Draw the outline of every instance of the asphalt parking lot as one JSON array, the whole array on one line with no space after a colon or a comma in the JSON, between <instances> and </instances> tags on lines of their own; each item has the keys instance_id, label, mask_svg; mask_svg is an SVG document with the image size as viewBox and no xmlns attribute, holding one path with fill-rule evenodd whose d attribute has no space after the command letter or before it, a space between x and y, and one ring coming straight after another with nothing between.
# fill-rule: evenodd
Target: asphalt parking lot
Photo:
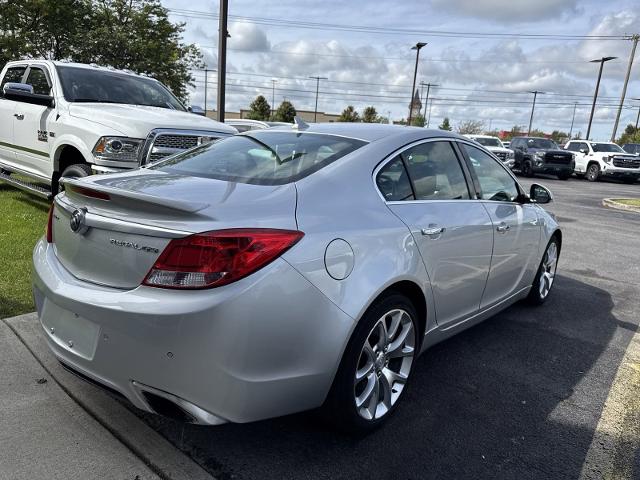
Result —
<instances>
[{"instance_id":1,"label":"asphalt parking lot","mask_svg":"<svg viewBox=\"0 0 640 480\"><path fill-rule=\"evenodd\" d=\"M432 348L420 358L402 406L384 427L363 439L334 434L311 414L302 414L251 424L198 427L139 413L145 421L216 477L245 479L286 478L474 478L600 478L611 472L618 478L640 478L640 408L627 408L631 402L610 397L615 379L640 320L640 214L609 209L601 205L604 197L640 196L640 185L537 178L555 193L555 201L548 209L556 214L565 232L555 291L543 307L515 306L476 327ZM622 395L637 394L640 372L623 386Z\"/></svg>"}]
</instances>

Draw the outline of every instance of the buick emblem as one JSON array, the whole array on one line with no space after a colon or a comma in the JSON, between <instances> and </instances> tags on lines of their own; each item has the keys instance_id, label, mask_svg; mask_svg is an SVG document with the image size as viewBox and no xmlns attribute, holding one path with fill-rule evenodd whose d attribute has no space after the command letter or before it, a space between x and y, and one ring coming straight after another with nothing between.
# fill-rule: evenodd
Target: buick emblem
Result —
<instances>
[{"instance_id":1,"label":"buick emblem","mask_svg":"<svg viewBox=\"0 0 640 480\"><path fill-rule=\"evenodd\" d=\"M73 232L81 234L85 233L89 229L85 224L85 216L87 210L83 208L79 209L75 209L70 218L70 227Z\"/></svg>"}]
</instances>

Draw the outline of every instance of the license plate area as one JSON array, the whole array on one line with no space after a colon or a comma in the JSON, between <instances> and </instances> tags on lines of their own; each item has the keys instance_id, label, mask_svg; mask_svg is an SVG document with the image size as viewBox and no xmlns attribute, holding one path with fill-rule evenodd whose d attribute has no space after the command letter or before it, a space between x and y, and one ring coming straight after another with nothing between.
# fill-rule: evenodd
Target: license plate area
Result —
<instances>
[{"instance_id":1,"label":"license plate area","mask_svg":"<svg viewBox=\"0 0 640 480\"><path fill-rule=\"evenodd\" d=\"M88 360L92 360L95 354L100 333L100 327L96 324L68 310L61 308L49 300L45 300L41 314L41 322L44 329L49 338L62 348L69 352Z\"/></svg>"}]
</instances>

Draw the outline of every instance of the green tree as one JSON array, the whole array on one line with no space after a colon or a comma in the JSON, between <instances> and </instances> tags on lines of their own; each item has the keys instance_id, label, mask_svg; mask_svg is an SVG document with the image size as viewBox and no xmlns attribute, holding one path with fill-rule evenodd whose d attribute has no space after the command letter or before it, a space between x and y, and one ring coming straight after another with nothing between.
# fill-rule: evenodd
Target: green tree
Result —
<instances>
[{"instance_id":1,"label":"green tree","mask_svg":"<svg viewBox=\"0 0 640 480\"><path fill-rule=\"evenodd\" d=\"M297 112L292 103L288 100L284 100L277 109L274 115L274 120L277 121L285 122L289 123L293 123L295 117Z\"/></svg>"},{"instance_id":2,"label":"green tree","mask_svg":"<svg viewBox=\"0 0 640 480\"><path fill-rule=\"evenodd\" d=\"M557 130L554 130L551 134L551 139L557 143L564 143L569 137L568 133Z\"/></svg>"},{"instance_id":3,"label":"green tree","mask_svg":"<svg viewBox=\"0 0 640 480\"><path fill-rule=\"evenodd\" d=\"M380 121L380 117L379 117L375 108L375 107L371 106L367 106L363 111L362 117L362 121L365 123L376 123Z\"/></svg>"},{"instance_id":4,"label":"green tree","mask_svg":"<svg viewBox=\"0 0 640 480\"><path fill-rule=\"evenodd\" d=\"M245 118L256 120L269 120L271 113L271 107L268 103L266 99L263 95L258 95L250 105L249 108L250 108L249 112Z\"/></svg>"},{"instance_id":5,"label":"green tree","mask_svg":"<svg viewBox=\"0 0 640 480\"><path fill-rule=\"evenodd\" d=\"M358 113L353 106L349 105L343 111L339 117L337 121L340 122L360 122L360 117Z\"/></svg>"},{"instance_id":6,"label":"green tree","mask_svg":"<svg viewBox=\"0 0 640 480\"><path fill-rule=\"evenodd\" d=\"M451 131L452 129L451 124L450 126L450 121L448 117L446 117L442 120L444 121L440 124L438 128L441 130Z\"/></svg>"},{"instance_id":7,"label":"green tree","mask_svg":"<svg viewBox=\"0 0 640 480\"><path fill-rule=\"evenodd\" d=\"M90 63L130 70L153 77L165 84L184 102L188 96L188 87L193 85L192 69L203 67L201 53L195 45L183 43L184 23L170 23L167 9L161 6L160 0L48 0L23 0L19 2L0 0L0 66L10 60L24 58L42 58Z\"/></svg>"},{"instance_id":8,"label":"green tree","mask_svg":"<svg viewBox=\"0 0 640 480\"><path fill-rule=\"evenodd\" d=\"M417 114L416 116L412 118L411 126L421 127L424 127L426 122L424 116L421 114Z\"/></svg>"},{"instance_id":9,"label":"green tree","mask_svg":"<svg viewBox=\"0 0 640 480\"><path fill-rule=\"evenodd\" d=\"M628 124L620 138L616 141L620 145L627 143L640 143L640 128L636 129L633 124Z\"/></svg>"}]
</instances>

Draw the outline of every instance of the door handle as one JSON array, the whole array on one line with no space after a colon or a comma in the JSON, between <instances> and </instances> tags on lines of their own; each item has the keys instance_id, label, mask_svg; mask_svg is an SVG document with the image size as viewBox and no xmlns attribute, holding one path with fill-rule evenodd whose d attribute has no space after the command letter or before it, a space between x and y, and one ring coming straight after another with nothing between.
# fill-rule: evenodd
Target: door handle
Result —
<instances>
[{"instance_id":1,"label":"door handle","mask_svg":"<svg viewBox=\"0 0 640 480\"><path fill-rule=\"evenodd\" d=\"M501 224L497 226L496 230L500 233L506 233L510 228L510 226L503 222Z\"/></svg>"},{"instance_id":2,"label":"door handle","mask_svg":"<svg viewBox=\"0 0 640 480\"><path fill-rule=\"evenodd\" d=\"M431 226L429 228L425 228L421 229L421 231L422 235L427 236L435 236L439 235L447 230L443 227Z\"/></svg>"},{"instance_id":3,"label":"door handle","mask_svg":"<svg viewBox=\"0 0 640 480\"><path fill-rule=\"evenodd\" d=\"M14 117L19 120L23 120L24 118L24 114L18 113L14 113Z\"/></svg>"}]
</instances>

